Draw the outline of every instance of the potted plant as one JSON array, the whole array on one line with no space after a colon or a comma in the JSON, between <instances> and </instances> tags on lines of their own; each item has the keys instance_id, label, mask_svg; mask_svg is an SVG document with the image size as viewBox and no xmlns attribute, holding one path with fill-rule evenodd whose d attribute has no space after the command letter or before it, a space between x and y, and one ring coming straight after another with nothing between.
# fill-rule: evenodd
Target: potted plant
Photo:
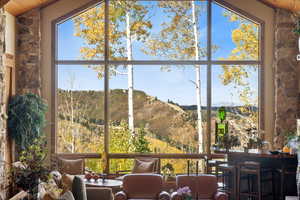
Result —
<instances>
[{"instance_id":1,"label":"potted plant","mask_svg":"<svg viewBox=\"0 0 300 200\"><path fill-rule=\"evenodd\" d=\"M174 176L174 168L172 164L168 163L166 163L163 167L162 165L162 170L163 176L165 180L166 181L167 181L172 177Z\"/></svg>"},{"instance_id":2,"label":"potted plant","mask_svg":"<svg viewBox=\"0 0 300 200\"><path fill-rule=\"evenodd\" d=\"M30 94L18 95L14 96L11 100L8 107L8 129L11 136L14 140L16 147L16 152L20 152L23 150L25 150L28 145L33 143L36 138L42 137L42 130L44 127L46 122L45 118L45 114L47 110L47 106L45 102L42 98L37 95L29 93Z\"/></svg>"},{"instance_id":3,"label":"potted plant","mask_svg":"<svg viewBox=\"0 0 300 200\"><path fill-rule=\"evenodd\" d=\"M262 149L264 143L262 139L261 140L261 135L258 133L260 133L257 129L256 127L252 128L249 128L245 131L247 131L247 142L245 147L244 148L247 153L249 149Z\"/></svg>"},{"instance_id":4,"label":"potted plant","mask_svg":"<svg viewBox=\"0 0 300 200\"><path fill-rule=\"evenodd\" d=\"M296 24L296 26L294 30L294 33L297 34L298 38L298 49L300 52L300 36L299 38L300 34L300 19L299 19Z\"/></svg>"},{"instance_id":5,"label":"potted plant","mask_svg":"<svg viewBox=\"0 0 300 200\"><path fill-rule=\"evenodd\" d=\"M45 152L46 146L45 137L42 137L34 139L33 144L26 147L20 154L19 161L13 164L12 171L12 178L13 182L18 188L23 190L27 192L33 199L37 199L38 189L39 183L42 181L47 182L49 176L50 168L47 166L45 166L46 150Z\"/></svg>"},{"instance_id":6,"label":"potted plant","mask_svg":"<svg viewBox=\"0 0 300 200\"><path fill-rule=\"evenodd\" d=\"M231 134L226 134L219 140L221 141L217 144L219 148L221 148L225 149L227 153L228 153L231 148L234 147L240 146L240 142L239 137Z\"/></svg>"}]
</instances>

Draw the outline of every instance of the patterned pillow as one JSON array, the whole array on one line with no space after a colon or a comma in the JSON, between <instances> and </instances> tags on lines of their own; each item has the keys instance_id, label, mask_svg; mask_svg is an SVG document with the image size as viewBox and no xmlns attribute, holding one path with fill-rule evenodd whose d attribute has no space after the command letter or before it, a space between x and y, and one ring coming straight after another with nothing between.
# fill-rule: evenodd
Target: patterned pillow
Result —
<instances>
[{"instance_id":1,"label":"patterned pillow","mask_svg":"<svg viewBox=\"0 0 300 200\"><path fill-rule=\"evenodd\" d=\"M70 192L72 189L72 188L74 177L73 175L65 174L63 174L61 180L61 186L63 190L63 192L65 192L69 190Z\"/></svg>"},{"instance_id":2,"label":"patterned pillow","mask_svg":"<svg viewBox=\"0 0 300 200\"><path fill-rule=\"evenodd\" d=\"M76 200L87 200L86 189L85 184L83 180L83 179L78 176L75 176L73 182L72 187L72 191L73 195Z\"/></svg>"},{"instance_id":3,"label":"patterned pillow","mask_svg":"<svg viewBox=\"0 0 300 200\"><path fill-rule=\"evenodd\" d=\"M55 181L57 185L61 188L61 184L62 174L61 176L60 172L56 171L51 171L49 175L50 175L51 178Z\"/></svg>"},{"instance_id":4,"label":"patterned pillow","mask_svg":"<svg viewBox=\"0 0 300 200\"><path fill-rule=\"evenodd\" d=\"M53 179L50 179L46 182L41 182L39 185L39 195L38 193L39 198L44 200L57 199L60 197L62 191L63 190L59 188L56 183Z\"/></svg>"}]
</instances>

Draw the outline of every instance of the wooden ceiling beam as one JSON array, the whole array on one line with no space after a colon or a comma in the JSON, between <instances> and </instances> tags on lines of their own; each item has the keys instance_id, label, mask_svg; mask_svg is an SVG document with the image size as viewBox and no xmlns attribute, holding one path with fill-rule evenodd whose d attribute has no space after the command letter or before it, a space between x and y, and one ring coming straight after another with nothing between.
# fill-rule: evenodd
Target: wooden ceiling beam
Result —
<instances>
[{"instance_id":1,"label":"wooden ceiling beam","mask_svg":"<svg viewBox=\"0 0 300 200\"><path fill-rule=\"evenodd\" d=\"M279 8L286 9L295 13L299 13L300 11L300 0L260 0L261 2L274 8Z\"/></svg>"},{"instance_id":2,"label":"wooden ceiling beam","mask_svg":"<svg viewBox=\"0 0 300 200\"><path fill-rule=\"evenodd\" d=\"M0 8L1 8L10 1L8 0L0 0Z\"/></svg>"},{"instance_id":3,"label":"wooden ceiling beam","mask_svg":"<svg viewBox=\"0 0 300 200\"><path fill-rule=\"evenodd\" d=\"M21 15L22 14L32 9L40 7L44 7L55 2L59 0L0 0L0 2L5 1L7 2L1 4L6 5L4 6L6 11L15 16Z\"/></svg>"}]
</instances>

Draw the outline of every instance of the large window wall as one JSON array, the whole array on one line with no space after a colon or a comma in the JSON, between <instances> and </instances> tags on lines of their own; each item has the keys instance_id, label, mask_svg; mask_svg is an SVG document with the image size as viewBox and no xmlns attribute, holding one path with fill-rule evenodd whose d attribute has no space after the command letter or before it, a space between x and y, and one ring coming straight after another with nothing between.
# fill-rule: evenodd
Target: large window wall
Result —
<instances>
[{"instance_id":1,"label":"large window wall","mask_svg":"<svg viewBox=\"0 0 300 200\"><path fill-rule=\"evenodd\" d=\"M78 13L73 12L54 22L56 29L55 65L57 78L56 99L56 145L57 153L78 154L109 153L111 172L127 168L131 165L132 160L117 162L118 158L131 158L141 153L151 154L164 158L177 157L181 167L187 163L179 158L199 158L209 152L215 137L215 124L217 120L217 109L225 106L230 133L243 137L249 128L264 129L263 118L263 98L262 91L263 55L261 51L264 25L262 21L222 1L123 1L103 1L85 7ZM88 165L98 171L100 170L98 165L88 160ZM163 163L167 164L175 161L165 159ZM184 170L177 168L176 172Z\"/></svg>"}]
</instances>

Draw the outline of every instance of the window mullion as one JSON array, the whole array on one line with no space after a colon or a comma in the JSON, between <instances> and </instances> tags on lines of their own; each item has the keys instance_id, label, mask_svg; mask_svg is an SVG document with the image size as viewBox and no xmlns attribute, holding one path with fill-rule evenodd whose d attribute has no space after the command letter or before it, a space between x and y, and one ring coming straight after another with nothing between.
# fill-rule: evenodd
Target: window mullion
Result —
<instances>
[{"instance_id":1,"label":"window mullion","mask_svg":"<svg viewBox=\"0 0 300 200\"><path fill-rule=\"evenodd\" d=\"M104 131L104 153L107 154L109 153L109 68L108 64L109 54L109 0L105 0L105 34L104 59L105 68L104 83ZM109 173L109 159L107 159L106 162L106 169L102 169L107 173Z\"/></svg>"},{"instance_id":2,"label":"window mullion","mask_svg":"<svg viewBox=\"0 0 300 200\"><path fill-rule=\"evenodd\" d=\"M208 53L207 58L209 62L209 63L207 66L207 127L206 131L207 136L206 147L206 153L210 154L211 153L210 149L211 143L211 58L212 50L211 45L212 45L211 41L212 27L212 13L211 4L212 4L211 0L208 0L207 9L207 22L208 26L207 41L207 51Z\"/></svg>"},{"instance_id":3,"label":"window mullion","mask_svg":"<svg viewBox=\"0 0 300 200\"><path fill-rule=\"evenodd\" d=\"M104 64L113 65L153 65L151 66L158 65L209 65L207 64L214 65L261 65L262 61L247 60L243 60L239 61L235 60L219 60L221 61L216 60L208 61L210 60L205 61L199 60L200 61L192 60L188 61L184 60L162 60L164 61L158 60L145 60L119 61L115 61L95 60L59 60L55 62L55 64L62 65L106 65Z\"/></svg>"}]
</instances>

